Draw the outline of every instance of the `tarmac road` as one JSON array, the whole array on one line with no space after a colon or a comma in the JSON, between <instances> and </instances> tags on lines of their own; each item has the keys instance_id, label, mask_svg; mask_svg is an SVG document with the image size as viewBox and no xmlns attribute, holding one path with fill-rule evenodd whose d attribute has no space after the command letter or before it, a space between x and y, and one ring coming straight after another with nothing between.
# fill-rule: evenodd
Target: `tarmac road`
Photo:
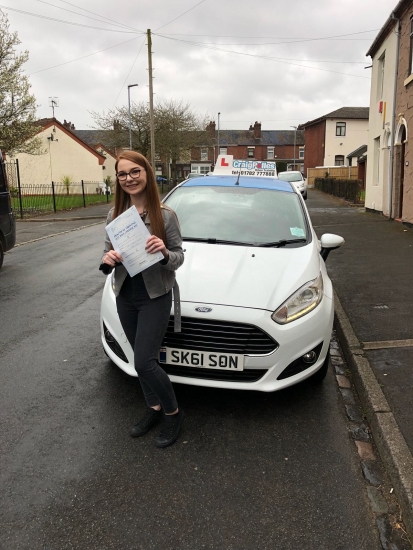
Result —
<instances>
[{"instance_id":1,"label":"tarmac road","mask_svg":"<svg viewBox=\"0 0 413 550\"><path fill-rule=\"evenodd\" d=\"M123 549L240 549L375 550L380 547L353 441L349 438L346 417L332 369L321 387L307 383L273 394L222 391L176 385L178 400L188 414L183 433L176 445L164 450L154 448L151 435L135 440L127 432L145 408L138 381L128 377L109 362L101 349L98 319L103 277L96 269L102 246L103 225L98 225L21 246L8 254L0 276L0 348L1 482L0 547L6 550Z\"/></svg>"}]
</instances>

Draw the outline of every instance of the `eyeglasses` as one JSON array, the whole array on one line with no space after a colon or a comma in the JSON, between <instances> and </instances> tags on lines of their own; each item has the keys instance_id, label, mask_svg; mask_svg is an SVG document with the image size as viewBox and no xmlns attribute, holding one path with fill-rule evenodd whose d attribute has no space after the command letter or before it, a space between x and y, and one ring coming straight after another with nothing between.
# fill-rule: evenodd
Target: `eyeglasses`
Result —
<instances>
[{"instance_id":1,"label":"eyeglasses","mask_svg":"<svg viewBox=\"0 0 413 550\"><path fill-rule=\"evenodd\" d=\"M116 174L119 181L126 181L128 176L128 175L133 179L138 179L142 170L143 169L138 168L134 168L129 172L128 173L124 172L120 172Z\"/></svg>"}]
</instances>

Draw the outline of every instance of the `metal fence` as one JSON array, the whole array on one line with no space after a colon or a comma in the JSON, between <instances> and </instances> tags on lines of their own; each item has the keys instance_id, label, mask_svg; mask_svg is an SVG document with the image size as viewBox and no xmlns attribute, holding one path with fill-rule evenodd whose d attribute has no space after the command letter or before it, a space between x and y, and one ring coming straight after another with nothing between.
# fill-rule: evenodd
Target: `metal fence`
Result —
<instances>
[{"instance_id":1,"label":"metal fence","mask_svg":"<svg viewBox=\"0 0 413 550\"><path fill-rule=\"evenodd\" d=\"M103 186L99 186L99 182L90 182L82 181L79 183L71 183L70 186L57 182L52 182L51 185L22 185L10 188L13 209L15 213L19 212L20 218L27 217L33 217L47 213L84 207L97 204L107 203L111 201L113 196L109 187Z\"/></svg>"},{"instance_id":2,"label":"metal fence","mask_svg":"<svg viewBox=\"0 0 413 550\"><path fill-rule=\"evenodd\" d=\"M22 219L59 211L87 207L93 205L111 202L114 198L113 187L106 185L102 182L81 180L80 182L51 182L51 184L38 185L32 184L22 184L20 180L18 159L5 163L10 191L13 210L17 216ZM172 182L159 181L158 189L161 196L173 188Z\"/></svg>"}]
</instances>

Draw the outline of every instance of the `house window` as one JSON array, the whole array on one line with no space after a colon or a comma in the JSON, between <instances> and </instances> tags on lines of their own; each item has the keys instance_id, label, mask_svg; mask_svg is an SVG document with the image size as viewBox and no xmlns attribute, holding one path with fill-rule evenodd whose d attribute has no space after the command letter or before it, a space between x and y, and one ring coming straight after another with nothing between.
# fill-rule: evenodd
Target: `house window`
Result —
<instances>
[{"instance_id":1,"label":"house window","mask_svg":"<svg viewBox=\"0 0 413 550\"><path fill-rule=\"evenodd\" d=\"M304 159L304 147L299 147L299 159Z\"/></svg>"},{"instance_id":2,"label":"house window","mask_svg":"<svg viewBox=\"0 0 413 550\"><path fill-rule=\"evenodd\" d=\"M248 147L248 158L254 158L254 155L255 147Z\"/></svg>"},{"instance_id":3,"label":"house window","mask_svg":"<svg viewBox=\"0 0 413 550\"><path fill-rule=\"evenodd\" d=\"M345 136L346 134L346 123L344 122L337 122L336 125L336 136Z\"/></svg>"},{"instance_id":4,"label":"house window","mask_svg":"<svg viewBox=\"0 0 413 550\"><path fill-rule=\"evenodd\" d=\"M201 148L201 152L200 159L202 161L207 161L208 159L208 149L206 148Z\"/></svg>"},{"instance_id":5,"label":"house window","mask_svg":"<svg viewBox=\"0 0 413 550\"><path fill-rule=\"evenodd\" d=\"M274 147L267 147L267 159L274 159Z\"/></svg>"},{"instance_id":6,"label":"house window","mask_svg":"<svg viewBox=\"0 0 413 550\"><path fill-rule=\"evenodd\" d=\"M211 169L210 165L203 165L205 166L200 166L200 173L203 174L207 174L210 170Z\"/></svg>"},{"instance_id":7,"label":"house window","mask_svg":"<svg viewBox=\"0 0 413 550\"><path fill-rule=\"evenodd\" d=\"M379 66L378 83L378 87L377 91L378 99L382 99L383 97L384 81L385 61L385 53L383 53L381 57L379 59Z\"/></svg>"},{"instance_id":8,"label":"house window","mask_svg":"<svg viewBox=\"0 0 413 550\"><path fill-rule=\"evenodd\" d=\"M227 155L227 147L220 147L220 151L219 154L222 155Z\"/></svg>"},{"instance_id":9,"label":"house window","mask_svg":"<svg viewBox=\"0 0 413 550\"><path fill-rule=\"evenodd\" d=\"M335 158L335 166L344 166L344 155L336 155Z\"/></svg>"},{"instance_id":10,"label":"house window","mask_svg":"<svg viewBox=\"0 0 413 550\"><path fill-rule=\"evenodd\" d=\"M411 75L413 71L413 16L410 21L411 25L410 26L410 72Z\"/></svg>"}]
</instances>

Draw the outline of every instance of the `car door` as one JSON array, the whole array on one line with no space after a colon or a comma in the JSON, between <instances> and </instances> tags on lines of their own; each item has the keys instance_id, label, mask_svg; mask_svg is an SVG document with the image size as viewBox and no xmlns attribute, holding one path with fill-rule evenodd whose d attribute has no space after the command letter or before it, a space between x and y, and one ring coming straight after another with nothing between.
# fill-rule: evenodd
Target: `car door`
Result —
<instances>
[{"instance_id":1,"label":"car door","mask_svg":"<svg viewBox=\"0 0 413 550\"><path fill-rule=\"evenodd\" d=\"M7 179L3 159L1 159L0 162L0 231L4 236L10 233L12 228L11 221L11 205L9 191L7 183Z\"/></svg>"}]
</instances>

